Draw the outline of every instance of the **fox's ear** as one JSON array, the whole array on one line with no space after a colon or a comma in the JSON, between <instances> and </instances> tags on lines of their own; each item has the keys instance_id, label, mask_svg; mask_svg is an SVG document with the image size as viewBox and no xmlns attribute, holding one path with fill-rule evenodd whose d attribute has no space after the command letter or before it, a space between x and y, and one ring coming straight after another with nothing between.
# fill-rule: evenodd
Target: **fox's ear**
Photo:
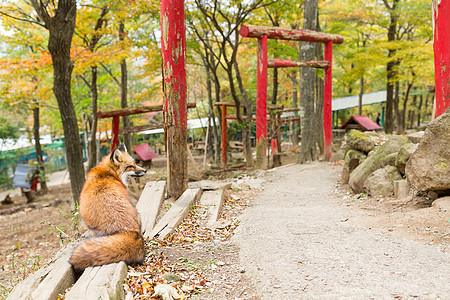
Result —
<instances>
[{"instance_id":1,"label":"fox's ear","mask_svg":"<svg viewBox=\"0 0 450 300\"><path fill-rule=\"evenodd\" d=\"M117 162L121 162L122 160L122 153L121 153L122 151L118 149L115 149L111 154L110 158L111 162L115 163Z\"/></svg>"},{"instance_id":2,"label":"fox's ear","mask_svg":"<svg viewBox=\"0 0 450 300\"><path fill-rule=\"evenodd\" d=\"M123 143L118 147L118 151L119 150L123 152L127 152L127 149L124 143Z\"/></svg>"}]
</instances>

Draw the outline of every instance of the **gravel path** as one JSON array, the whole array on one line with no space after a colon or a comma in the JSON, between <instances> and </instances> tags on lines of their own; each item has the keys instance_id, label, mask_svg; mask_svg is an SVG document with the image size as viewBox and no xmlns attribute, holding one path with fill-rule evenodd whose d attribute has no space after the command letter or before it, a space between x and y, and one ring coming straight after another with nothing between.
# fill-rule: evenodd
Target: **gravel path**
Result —
<instances>
[{"instance_id":1,"label":"gravel path","mask_svg":"<svg viewBox=\"0 0 450 300\"><path fill-rule=\"evenodd\" d=\"M386 232L364 226L356 222L356 217L364 213L346 206L343 202L333 191L341 168L326 163L316 163L308 165L295 165L268 172L265 178L264 191L257 196L254 206L247 209L241 217L241 223L234 238L241 250L240 255L241 264L249 276L253 278L260 297L265 299L450 299L450 254L443 252L442 247L430 245L390 235Z\"/></svg>"}]
</instances>

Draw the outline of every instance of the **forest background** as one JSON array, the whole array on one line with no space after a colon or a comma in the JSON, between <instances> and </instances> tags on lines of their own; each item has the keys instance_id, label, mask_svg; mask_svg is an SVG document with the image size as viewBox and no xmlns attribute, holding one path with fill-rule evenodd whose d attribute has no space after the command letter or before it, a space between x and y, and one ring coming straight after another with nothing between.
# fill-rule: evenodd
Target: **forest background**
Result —
<instances>
[{"instance_id":1,"label":"forest background","mask_svg":"<svg viewBox=\"0 0 450 300\"><path fill-rule=\"evenodd\" d=\"M256 42L251 39L241 39L238 32L243 24L261 25L297 29L302 29L310 7L315 7L312 29L344 36L344 44L333 46L333 98L387 90L387 104L379 104L348 110L337 115L335 125L341 124L354 113L367 115L374 120L379 112L385 109L385 131L401 133L430 119L434 88L433 51L433 33L430 1L373 0L279 1L258 0L242 1L211 1L195 0L186 2L187 60L187 101L196 103L198 108L189 111L189 118L220 116L220 111L213 106L214 102L232 102L245 105L246 112L234 111L238 119L234 127L244 129L248 127L240 114L250 115L255 112L256 92ZM159 1L98 1L66 1L76 3L76 21L70 49L71 77L70 90L76 124L80 132L84 132L90 153L98 153L97 128L104 132L111 127L110 119L97 121L97 111L115 109L162 102L161 73ZM54 139L64 135L64 118L56 95L49 37L52 29L50 19L46 20L43 10L50 16L62 8L54 1L2 1L0 8L0 138L16 138L27 133L30 139L47 133ZM305 114L300 89L301 78L299 69L273 69L268 72L268 101L288 107L301 107L300 116L305 119L311 115ZM268 40L269 58L299 59L302 45L296 42ZM162 114L147 114L124 119L123 127L162 123ZM315 73L316 119L320 120L320 86L323 74L320 70ZM220 156L220 124L213 124L212 137L216 162ZM98 155L89 154L88 170L98 159ZM314 58L320 60L321 52L319 48L314 50ZM129 145L133 143L128 135L124 140Z\"/></svg>"}]
</instances>

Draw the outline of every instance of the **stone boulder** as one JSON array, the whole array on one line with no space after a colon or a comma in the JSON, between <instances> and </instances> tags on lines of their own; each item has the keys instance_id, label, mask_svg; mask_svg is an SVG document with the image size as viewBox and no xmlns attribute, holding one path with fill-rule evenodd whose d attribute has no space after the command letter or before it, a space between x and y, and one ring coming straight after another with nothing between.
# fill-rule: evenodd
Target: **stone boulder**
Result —
<instances>
[{"instance_id":1,"label":"stone boulder","mask_svg":"<svg viewBox=\"0 0 450 300\"><path fill-rule=\"evenodd\" d=\"M354 170L350 173L349 180L349 184L352 189L355 193L359 193L363 192L363 188L365 180L375 171L388 165L394 165L397 153L402 146L408 142L408 139L404 136L399 136L395 135L390 137L390 138L387 142L373 150L365 160Z\"/></svg>"},{"instance_id":2,"label":"stone boulder","mask_svg":"<svg viewBox=\"0 0 450 300\"><path fill-rule=\"evenodd\" d=\"M339 161L344 160L345 156L344 151L340 149L337 151L332 153L331 156L330 160L331 162L335 162Z\"/></svg>"},{"instance_id":3,"label":"stone boulder","mask_svg":"<svg viewBox=\"0 0 450 300\"><path fill-rule=\"evenodd\" d=\"M349 180L349 176L352 171L361 163L366 159L366 155L362 152L357 150L351 149L349 149L345 154L343 167L341 175L341 183L343 184L347 184Z\"/></svg>"},{"instance_id":4,"label":"stone boulder","mask_svg":"<svg viewBox=\"0 0 450 300\"><path fill-rule=\"evenodd\" d=\"M434 120L428 125L423 137L417 149L411 156L406 165L405 171L409 182L412 188L418 191L435 191L450 190L450 109L447 109L446 112Z\"/></svg>"},{"instance_id":5,"label":"stone boulder","mask_svg":"<svg viewBox=\"0 0 450 300\"><path fill-rule=\"evenodd\" d=\"M433 207L438 210L444 212L449 212L450 214L450 196L446 196L446 197L439 198L433 201L432 206Z\"/></svg>"},{"instance_id":6,"label":"stone boulder","mask_svg":"<svg viewBox=\"0 0 450 300\"><path fill-rule=\"evenodd\" d=\"M345 142L351 147L357 150L361 151L365 153L368 153L374 149L376 144L376 139L371 134L367 134L358 130L352 129L345 136Z\"/></svg>"},{"instance_id":7,"label":"stone boulder","mask_svg":"<svg viewBox=\"0 0 450 300\"><path fill-rule=\"evenodd\" d=\"M424 135L424 131L419 131L417 132L411 133L407 135L408 139L413 143L417 143L416 144L420 143L421 140Z\"/></svg>"},{"instance_id":8,"label":"stone boulder","mask_svg":"<svg viewBox=\"0 0 450 300\"><path fill-rule=\"evenodd\" d=\"M389 196L394 194L394 181L401 180L402 176L395 166L386 166L383 168L379 169L374 172L365 180L363 188L365 192L372 196Z\"/></svg>"},{"instance_id":9,"label":"stone boulder","mask_svg":"<svg viewBox=\"0 0 450 300\"><path fill-rule=\"evenodd\" d=\"M405 167L407 162L411 156L416 150L418 146L418 144L410 143L405 143L400 149L395 159L395 165L399 171L403 174L405 174Z\"/></svg>"}]
</instances>

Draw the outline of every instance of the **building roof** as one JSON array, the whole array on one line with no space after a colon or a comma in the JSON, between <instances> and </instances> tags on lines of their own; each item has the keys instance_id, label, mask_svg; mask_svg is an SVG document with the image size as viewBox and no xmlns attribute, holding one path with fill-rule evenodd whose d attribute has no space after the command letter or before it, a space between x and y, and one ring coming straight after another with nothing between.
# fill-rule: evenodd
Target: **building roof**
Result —
<instances>
[{"instance_id":1,"label":"building roof","mask_svg":"<svg viewBox=\"0 0 450 300\"><path fill-rule=\"evenodd\" d=\"M360 106L359 105L359 96L350 96L348 97L338 98L332 100L332 111L336 111L351 108ZM386 91L381 91L372 93L365 94L363 95L362 102L363 105L368 105L377 103L386 102Z\"/></svg>"},{"instance_id":2,"label":"building roof","mask_svg":"<svg viewBox=\"0 0 450 300\"><path fill-rule=\"evenodd\" d=\"M351 124L357 124L366 130L377 130L381 129L381 127L369 118L366 116L362 116L358 115L356 116L352 116L339 128L341 129L345 129L346 125Z\"/></svg>"},{"instance_id":3,"label":"building roof","mask_svg":"<svg viewBox=\"0 0 450 300\"><path fill-rule=\"evenodd\" d=\"M207 117L205 118L193 119L189 119L187 122L187 126L189 130L194 129L207 127L208 125L208 119ZM164 128L157 128L159 129L155 129L147 130L139 132L139 134L143 134L147 135L160 133L164 133ZM218 122L218 118L216 118L216 122Z\"/></svg>"},{"instance_id":4,"label":"building roof","mask_svg":"<svg viewBox=\"0 0 450 300\"><path fill-rule=\"evenodd\" d=\"M134 149L134 152L138 155L141 160L146 161L153 159L158 157L154 150L150 147L148 143L143 143L145 144L136 145Z\"/></svg>"}]
</instances>

